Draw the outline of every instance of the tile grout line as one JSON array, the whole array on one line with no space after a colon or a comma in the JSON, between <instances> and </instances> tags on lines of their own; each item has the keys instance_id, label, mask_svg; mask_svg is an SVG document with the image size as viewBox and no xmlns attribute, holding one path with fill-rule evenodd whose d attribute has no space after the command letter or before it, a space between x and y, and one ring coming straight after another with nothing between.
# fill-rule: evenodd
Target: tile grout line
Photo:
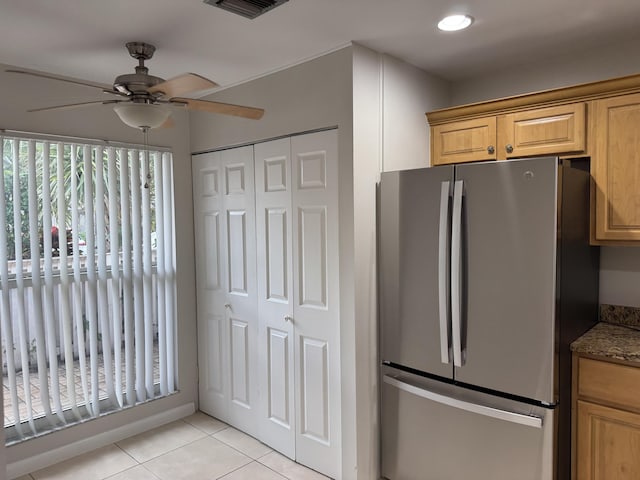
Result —
<instances>
[{"instance_id":1,"label":"tile grout line","mask_svg":"<svg viewBox=\"0 0 640 480\"><path fill-rule=\"evenodd\" d=\"M138 465L142 464L128 452L121 447L117 442L114 442L113 445L115 446L128 456L134 460Z\"/></svg>"},{"instance_id":2,"label":"tile grout line","mask_svg":"<svg viewBox=\"0 0 640 480\"><path fill-rule=\"evenodd\" d=\"M103 478L100 480L109 480L109 479L128 471L141 465L138 462L138 464L125 469L120 472L118 472Z\"/></svg>"},{"instance_id":3,"label":"tile grout line","mask_svg":"<svg viewBox=\"0 0 640 480\"><path fill-rule=\"evenodd\" d=\"M251 464L255 462L256 461L247 456L251 461L245 464L227 472L221 476L217 476L215 480L220 480L229 475L241 469L246 467Z\"/></svg>"},{"instance_id":4,"label":"tile grout line","mask_svg":"<svg viewBox=\"0 0 640 480\"><path fill-rule=\"evenodd\" d=\"M259 463L259 464L263 466L269 470L275 473L279 476L283 478L283 479L292 480L294 480L290 477L281 472L279 472L276 470L267 465L266 465L258 460L255 461ZM264 456L259 458L263 458L265 455Z\"/></svg>"},{"instance_id":5,"label":"tile grout line","mask_svg":"<svg viewBox=\"0 0 640 480\"><path fill-rule=\"evenodd\" d=\"M210 434L209 436L214 439L231 448L254 461L258 461L258 458L261 458L268 454L273 452L274 450L258 440L254 437L232 427L235 430L245 435L258 442L266 447L270 449L270 451L262 455L257 458L252 457L238 448L228 443L221 439L214 437L214 435L222 431L228 429L226 428L214 434Z\"/></svg>"},{"instance_id":6,"label":"tile grout line","mask_svg":"<svg viewBox=\"0 0 640 480\"><path fill-rule=\"evenodd\" d=\"M141 462L134 457L120 446L115 443L114 444L128 455L135 461L140 465L143 465L151 461L164 455L175 451L181 448L196 442L205 438L206 438L207 434L199 429L182 420L176 420L181 421L186 424L191 426L200 432L204 433L205 437L203 437L193 440L189 441L184 444L167 451L148 459L143 462ZM143 432L138 435L143 435L148 432L149 432L155 429L151 429L146 432ZM127 440L133 438L129 437L122 440L121 441ZM161 428L160 426L155 428ZM168 423L173 423L172 421Z\"/></svg>"}]
</instances>

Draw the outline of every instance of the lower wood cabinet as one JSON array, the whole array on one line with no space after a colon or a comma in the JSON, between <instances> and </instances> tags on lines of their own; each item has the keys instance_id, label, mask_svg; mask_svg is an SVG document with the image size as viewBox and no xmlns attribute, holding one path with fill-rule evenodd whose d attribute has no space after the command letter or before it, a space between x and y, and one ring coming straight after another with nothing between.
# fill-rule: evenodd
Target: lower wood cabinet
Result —
<instances>
[{"instance_id":1,"label":"lower wood cabinet","mask_svg":"<svg viewBox=\"0 0 640 480\"><path fill-rule=\"evenodd\" d=\"M573 478L577 480L633 480L640 479L640 367L626 363L610 362L577 355L574 359L574 393L574 438L575 458Z\"/></svg>"},{"instance_id":2,"label":"lower wood cabinet","mask_svg":"<svg viewBox=\"0 0 640 480\"><path fill-rule=\"evenodd\" d=\"M577 428L578 432L577 445L577 480L631 480L640 478L640 414L579 400L577 407Z\"/></svg>"}]
</instances>

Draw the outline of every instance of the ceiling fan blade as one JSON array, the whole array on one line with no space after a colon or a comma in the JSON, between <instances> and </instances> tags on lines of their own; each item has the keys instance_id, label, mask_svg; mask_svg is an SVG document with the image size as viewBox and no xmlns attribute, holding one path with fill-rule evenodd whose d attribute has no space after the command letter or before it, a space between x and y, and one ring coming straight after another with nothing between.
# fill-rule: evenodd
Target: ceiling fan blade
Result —
<instances>
[{"instance_id":1,"label":"ceiling fan blade","mask_svg":"<svg viewBox=\"0 0 640 480\"><path fill-rule=\"evenodd\" d=\"M264 110L259 108L249 107L223 103L210 101L185 98L171 98L170 101L172 104L185 105L187 109L191 110L231 115L258 120L264 115Z\"/></svg>"},{"instance_id":2,"label":"ceiling fan blade","mask_svg":"<svg viewBox=\"0 0 640 480\"><path fill-rule=\"evenodd\" d=\"M64 110L100 104L108 104L123 103L119 100L101 100L99 101L81 102L79 103L69 104L47 107L40 108L27 110L29 112L37 112L59 110Z\"/></svg>"},{"instance_id":3,"label":"ceiling fan blade","mask_svg":"<svg viewBox=\"0 0 640 480\"><path fill-rule=\"evenodd\" d=\"M159 128L165 129L168 128L173 128L175 125L175 123L171 117L168 117L163 124L158 127Z\"/></svg>"},{"instance_id":4,"label":"ceiling fan blade","mask_svg":"<svg viewBox=\"0 0 640 480\"><path fill-rule=\"evenodd\" d=\"M187 73L177 77L167 80L149 88L147 91L150 93L162 92L166 98L177 97L193 92L214 88L219 86L218 84L206 78L196 74L191 73Z\"/></svg>"},{"instance_id":5,"label":"ceiling fan blade","mask_svg":"<svg viewBox=\"0 0 640 480\"><path fill-rule=\"evenodd\" d=\"M60 81L99 89L110 93L113 91L113 87L110 85L69 79L50 74L28 71L29 70L11 69L6 69L5 72L12 73L28 75L32 76Z\"/></svg>"}]
</instances>

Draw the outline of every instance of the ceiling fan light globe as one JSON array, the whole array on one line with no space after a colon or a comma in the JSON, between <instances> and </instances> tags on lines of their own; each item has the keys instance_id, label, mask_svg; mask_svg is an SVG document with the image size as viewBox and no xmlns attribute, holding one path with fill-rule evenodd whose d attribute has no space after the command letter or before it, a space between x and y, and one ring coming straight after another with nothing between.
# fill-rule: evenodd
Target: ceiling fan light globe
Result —
<instances>
[{"instance_id":1,"label":"ceiling fan light globe","mask_svg":"<svg viewBox=\"0 0 640 480\"><path fill-rule=\"evenodd\" d=\"M141 129L151 129L159 127L170 117L171 111L167 106L141 103L127 103L125 104L119 104L114 106L114 110L122 122L131 127Z\"/></svg>"}]
</instances>

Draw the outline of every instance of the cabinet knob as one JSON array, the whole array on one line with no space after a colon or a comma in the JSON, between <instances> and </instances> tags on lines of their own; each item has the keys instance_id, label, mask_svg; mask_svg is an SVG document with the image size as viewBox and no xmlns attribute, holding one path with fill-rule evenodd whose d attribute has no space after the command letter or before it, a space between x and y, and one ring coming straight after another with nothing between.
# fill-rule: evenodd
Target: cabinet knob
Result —
<instances>
[{"instance_id":1,"label":"cabinet knob","mask_svg":"<svg viewBox=\"0 0 640 480\"><path fill-rule=\"evenodd\" d=\"M293 320L292 316L288 315L287 315L283 317L286 322L293 322Z\"/></svg>"},{"instance_id":2,"label":"cabinet knob","mask_svg":"<svg viewBox=\"0 0 640 480\"><path fill-rule=\"evenodd\" d=\"M505 147L506 152L508 153L512 153L513 151L513 146L511 144L507 144Z\"/></svg>"},{"instance_id":3,"label":"cabinet knob","mask_svg":"<svg viewBox=\"0 0 640 480\"><path fill-rule=\"evenodd\" d=\"M495 150L495 147L493 145L489 145L491 146L488 146L487 150L488 154L494 154Z\"/></svg>"},{"instance_id":4,"label":"cabinet knob","mask_svg":"<svg viewBox=\"0 0 640 480\"><path fill-rule=\"evenodd\" d=\"M226 308L231 309L232 305L229 303L225 303L224 306Z\"/></svg>"}]
</instances>

